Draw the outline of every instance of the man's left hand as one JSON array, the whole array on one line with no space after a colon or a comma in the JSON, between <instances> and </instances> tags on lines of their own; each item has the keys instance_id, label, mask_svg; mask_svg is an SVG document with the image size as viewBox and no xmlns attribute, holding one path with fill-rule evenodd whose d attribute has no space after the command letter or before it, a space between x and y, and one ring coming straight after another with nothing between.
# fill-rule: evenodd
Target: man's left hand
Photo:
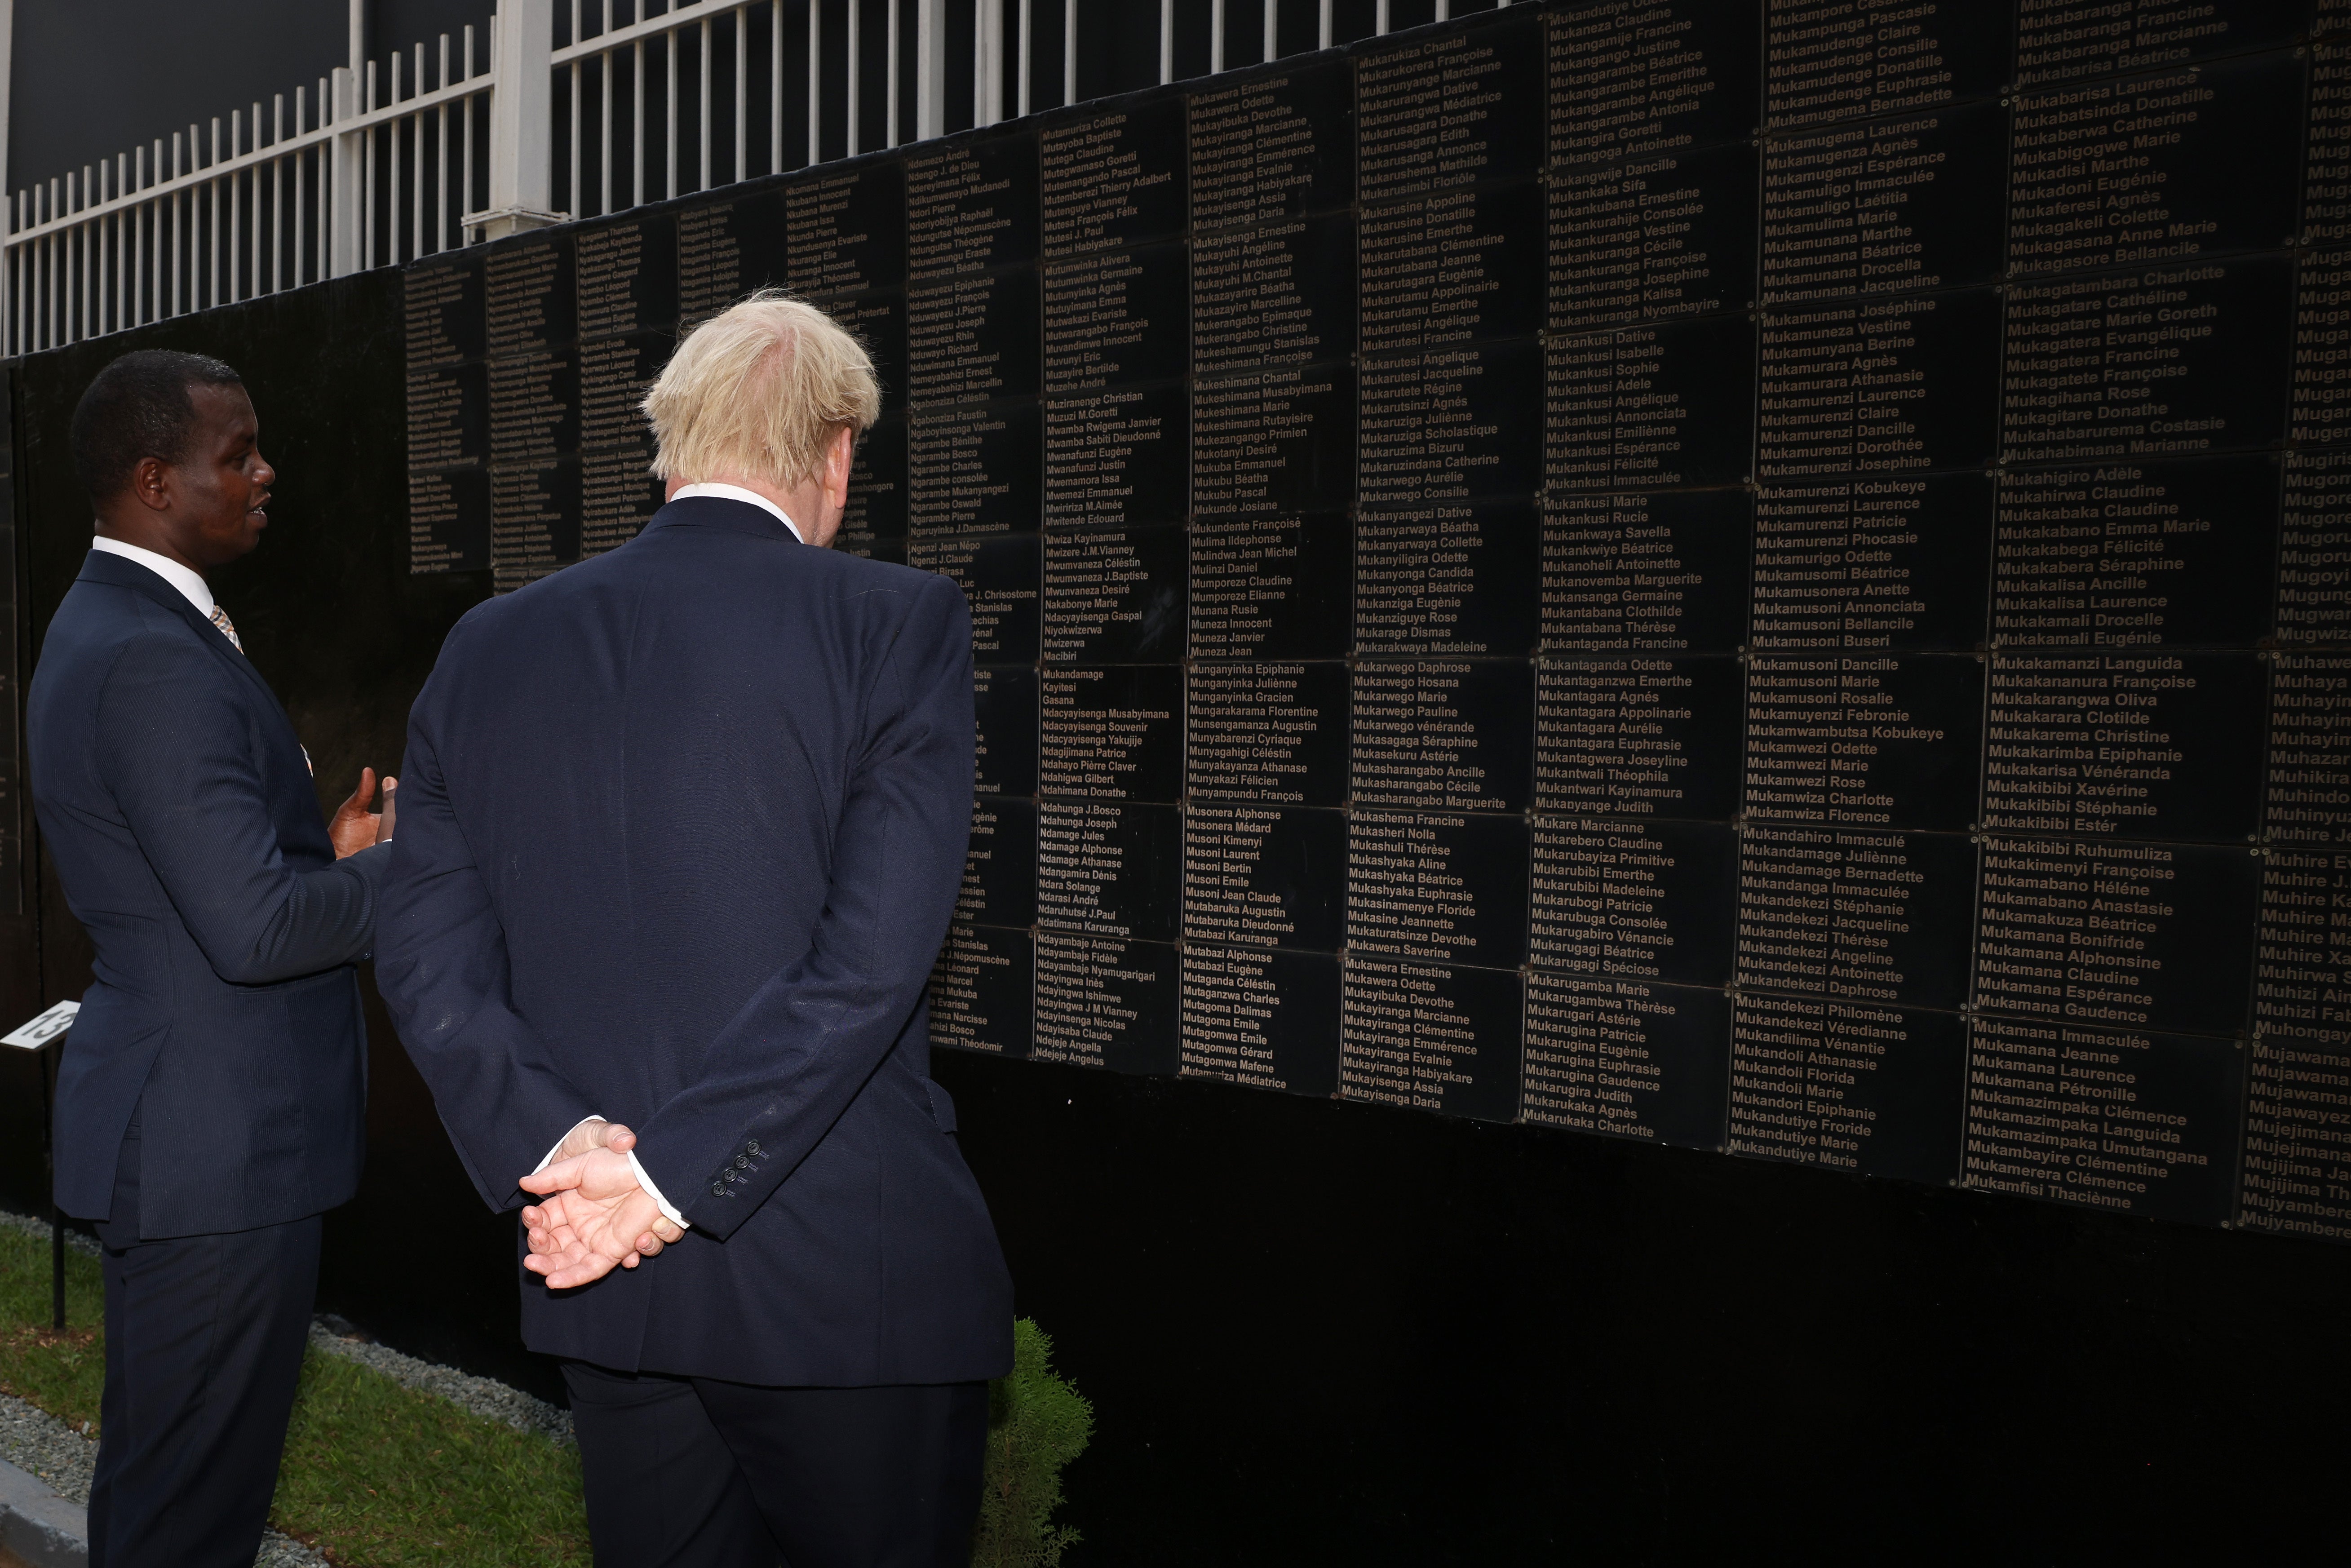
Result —
<instances>
[{"instance_id":1,"label":"man's left hand","mask_svg":"<svg viewBox=\"0 0 2351 1568\"><path fill-rule=\"evenodd\" d=\"M530 1253L524 1267L545 1277L550 1289L571 1289L602 1277L616 1264L632 1269L683 1234L640 1184L625 1154L602 1146L522 1178L521 1187L543 1197L543 1203L525 1207L522 1218L530 1228Z\"/></svg>"}]
</instances>

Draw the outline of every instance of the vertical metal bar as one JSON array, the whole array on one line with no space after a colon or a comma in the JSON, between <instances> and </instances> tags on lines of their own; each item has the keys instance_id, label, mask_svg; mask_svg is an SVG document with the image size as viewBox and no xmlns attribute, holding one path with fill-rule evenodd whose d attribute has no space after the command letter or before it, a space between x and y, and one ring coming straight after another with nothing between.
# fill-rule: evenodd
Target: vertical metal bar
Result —
<instances>
[{"instance_id":1,"label":"vertical metal bar","mask_svg":"<svg viewBox=\"0 0 2351 1568\"><path fill-rule=\"evenodd\" d=\"M855 157L860 150L861 82L861 31L862 0L847 0L846 45L847 71L845 102L845 156Z\"/></svg>"},{"instance_id":2,"label":"vertical metal bar","mask_svg":"<svg viewBox=\"0 0 2351 1568\"><path fill-rule=\"evenodd\" d=\"M1384 36L1391 30L1391 0L1376 0L1375 12L1375 35Z\"/></svg>"},{"instance_id":3,"label":"vertical metal bar","mask_svg":"<svg viewBox=\"0 0 2351 1568\"><path fill-rule=\"evenodd\" d=\"M1262 0L1262 60L1270 61L1277 57L1278 45L1279 0Z\"/></svg>"},{"instance_id":4,"label":"vertical metal bar","mask_svg":"<svg viewBox=\"0 0 2351 1568\"><path fill-rule=\"evenodd\" d=\"M975 126L983 126L993 122L987 108L989 103L987 56L990 29L990 0L974 0L974 36L972 58L973 78L973 122Z\"/></svg>"},{"instance_id":5,"label":"vertical metal bar","mask_svg":"<svg viewBox=\"0 0 2351 1568\"><path fill-rule=\"evenodd\" d=\"M820 44L821 0L804 0L807 24L807 149L806 166L813 167L820 159L820 108L821 48Z\"/></svg>"},{"instance_id":6,"label":"vertical metal bar","mask_svg":"<svg viewBox=\"0 0 2351 1568\"><path fill-rule=\"evenodd\" d=\"M642 37L634 45L634 78L632 118L633 146L632 181L631 188L631 205L642 204L644 200L644 145L643 124L645 102L644 78L644 45Z\"/></svg>"},{"instance_id":7,"label":"vertical metal bar","mask_svg":"<svg viewBox=\"0 0 2351 1568\"><path fill-rule=\"evenodd\" d=\"M445 98L438 108L435 143L437 161L437 173L434 186L435 226L434 252L443 252L448 248L447 233L449 215L449 102ZM451 85L451 38L444 33L440 36L438 86L444 89Z\"/></svg>"},{"instance_id":8,"label":"vertical metal bar","mask_svg":"<svg viewBox=\"0 0 2351 1568\"><path fill-rule=\"evenodd\" d=\"M748 4L737 5L735 16L734 47L735 80L734 85L734 131L732 180L739 182L748 177L748 106L747 102Z\"/></svg>"},{"instance_id":9,"label":"vertical metal bar","mask_svg":"<svg viewBox=\"0 0 2351 1568\"><path fill-rule=\"evenodd\" d=\"M229 192L229 302L234 303L242 298L242 252L240 244L242 234L241 185L237 174L233 172L228 177ZM232 162L237 157L241 137L240 113L233 109L229 124L229 151Z\"/></svg>"},{"instance_id":10,"label":"vertical metal bar","mask_svg":"<svg viewBox=\"0 0 2351 1568\"><path fill-rule=\"evenodd\" d=\"M771 85L770 104L770 173L782 172L784 89L783 86L784 44L783 40L784 0L769 0L770 20Z\"/></svg>"},{"instance_id":11,"label":"vertical metal bar","mask_svg":"<svg viewBox=\"0 0 2351 1568\"><path fill-rule=\"evenodd\" d=\"M214 307L222 303L220 258L221 220L221 180L217 175L204 183L210 201L209 223L206 226L207 254L207 277L203 287L193 292ZM216 169L221 162L221 120L213 116L210 167Z\"/></svg>"},{"instance_id":12,"label":"vertical metal bar","mask_svg":"<svg viewBox=\"0 0 2351 1568\"><path fill-rule=\"evenodd\" d=\"M917 0L916 76L916 141L933 139L944 133L945 48L945 0Z\"/></svg>"},{"instance_id":13,"label":"vertical metal bar","mask_svg":"<svg viewBox=\"0 0 2351 1568\"><path fill-rule=\"evenodd\" d=\"M608 49L598 56L601 96L600 198L599 213L607 214L612 211L612 84L613 53ZM607 5L606 31L610 30L610 0L606 0Z\"/></svg>"},{"instance_id":14,"label":"vertical metal bar","mask_svg":"<svg viewBox=\"0 0 2351 1568\"><path fill-rule=\"evenodd\" d=\"M135 325L143 320L146 282L146 241L147 212L146 204L140 204L131 210L131 243L125 251L126 271L131 276L129 294L131 308L123 315L124 326ZM134 189L143 191L147 183L145 169L145 148L134 149Z\"/></svg>"},{"instance_id":15,"label":"vertical metal bar","mask_svg":"<svg viewBox=\"0 0 2351 1568\"><path fill-rule=\"evenodd\" d=\"M1226 18L1226 0L1212 0L1211 54L1210 67L1212 74L1220 73L1225 69Z\"/></svg>"},{"instance_id":16,"label":"vertical metal bar","mask_svg":"<svg viewBox=\"0 0 2351 1568\"><path fill-rule=\"evenodd\" d=\"M363 245L357 268L363 270L376 266L377 247L376 225L376 156L377 128L371 123L364 131L364 158ZM371 112L379 106L377 63L370 59L366 67L363 112ZM396 245L397 195L388 204L390 220L396 229L392 236ZM391 57L396 73L398 55Z\"/></svg>"},{"instance_id":17,"label":"vertical metal bar","mask_svg":"<svg viewBox=\"0 0 2351 1568\"><path fill-rule=\"evenodd\" d=\"M1440 21L1449 20L1449 0L1436 0L1435 12L1435 20ZM1499 0L1499 4L1507 4L1509 0Z\"/></svg>"},{"instance_id":18,"label":"vertical metal bar","mask_svg":"<svg viewBox=\"0 0 2351 1568\"><path fill-rule=\"evenodd\" d=\"M1329 49L1333 43L1332 0L1320 0L1319 48Z\"/></svg>"},{"instance_id":19,"label":"vertical metal bar","mask_svg":"<svg viewBox=\"0 0 2351 1568\"><path fill-rule=\"evenodd\" d=\"M581 65L576 56L569 65L569 117L570 120L569 176L567 195L569 213L576 217L587 215L580 185L582 126L581 83ZM569 43L576 45L580 41L580 0L571 0Z\"/></svg>"},{"instance_id":20,"label":"vertical metal bar","mask_svg":"<svg viewBox=\"0 0 2351 1568\"><path fill-rule=\"evenodd\" d=\"M709 19L706 15L698 25L700 97L698 107L699 133L696 190L712 189L713 161L712 156L713 120L712 85L714 60L713 36Z\"/></svg>"},{"instance_id":21,"label":"vertical metal bar","mask_svg":"<svg viewBox=\"0 0 2351 1568\"><path fill-rule=\"evenodd\" d=\"M1018 47L1018 114L1024 118L1031 112L1032 20L1032 0L1019 0Z\"/></svg>"},{"instance_id":22,"label":"vertical metal bar","mask_svg":"<svg viewBox=\"0 0 2351 1568\"><path fill-rule=\"evenodd\" d=\"M885 148L894 149L900 142L900 7L903 0L886 0L887 20L885 47L887 77L885 91Z\"/></svg>"},{"instance_id":23,"label":"vertical metal bar","mask_svg":"<svg viewBox=\"0 0 2351 1568\"><path fill-rule=\"evenodd\" d=\"M412 256L424 255L424 158L425 118L421 111L407 117L411 141L412 218L410 248ZM419 97L427 90L423 44L420 42L414 46L412 98Z\"/></svg>"},{"instance_id":24,"label":"vertical metal bar","mask_svg":"<svg viewBox=\"0 0 2351 1568\"><path fill-rule=\"evenodd\" d=\"M1160 0L1160 83L1165 84L1174 80L1174 0Z\"/></svg>"},{"instance_id":25,"label":"vertical metal bar","mask_svg":"<svg viewBox=\"0 0 2351 1568\"><path fill-rule=\"evenodd\" d=\"M664 139L665 175L663 195L665 200L677 195L676 101L676 67L677 32L672 31L663 35L665 77L665 135Z\"/></svg>"},{"instance_id":26,"label":"vertical metal bar","mask_svg":"<svg viewBox=\"0 0 2351 1568\"><path fill-rule=\"evenodd\" d=\"M477 94L468 94L460 101L463 118L460 219L477 210L474 199L475 126L477 116ZM463 72L465 80L471 82L474 78L475 35L473 25L465 25L463 35ZM467 237L461 227L461 244Z\"/></svg>"},{"instance_id":27,"label":"vertical metal bar","mask_svg":"<svg viewBox=\"0 0 2351 1568\"><path fill-rule=\"evenodd\" d=\"M284 240L283 219L283 178L285 159L282 152L271 160L271 173L269 291L274 294L283 289L282 262ZM282 146L285 137L283 93L273 94L273 122L271 146Z\"/></svg>"},{"instance_id":28,"label":"vertical metal bar","mask_svg":"<svg viewBox=\"0 0 2351 1568\"><path fill-rule=\"evenodd\" d=\"M987 24L986 36L979 52L987 85L987 122L993 124L1005 119L1003 0L984 0Z\"/></svg>"},{"instance_id":29,"label":"vertical metal bar","mask_svg":"<svg viewBox=\"0 0 2351 1568\"><path fill-rule=\"evenodd\" d=\"M401 192L402 165L401 121L396 119L385 123L383 130L388 150L389 175L385 204L389 246L386 260L390 265L398 265L401 259L402 229L401 217ZM394 106L400 101L401 55L396 50L389 56L388 72L389 90L384 105Z\"/></svg>"},{"instance_id":30,"label":"vertical metal bar","mask_svg":"<svg viewBox=\"0 0 2351 1568\"><path fill-rule=\"evenodd\" d=\"M165 317L180 314L182 298L181 267L184 228L181 193L175 191L167 197L166 228L171 247L170 294ZM181 176L182 133L174 132L170 178L175 181ZM193 156L193 129L192 125L189 134L189 152ZM159 266L159 282L162 275Z\"/></svg>"},{"instance_id":31,"label":"vertical metal bar","mask_svg":"<svg viewBox=\"0 0 2351 1568\"><path fill-rule=\"evenodd\" d=\"M1077 82L1078 0L1064 0L1063 81L1063 105L1077 102Z\"/></svg>"}]
</instances>

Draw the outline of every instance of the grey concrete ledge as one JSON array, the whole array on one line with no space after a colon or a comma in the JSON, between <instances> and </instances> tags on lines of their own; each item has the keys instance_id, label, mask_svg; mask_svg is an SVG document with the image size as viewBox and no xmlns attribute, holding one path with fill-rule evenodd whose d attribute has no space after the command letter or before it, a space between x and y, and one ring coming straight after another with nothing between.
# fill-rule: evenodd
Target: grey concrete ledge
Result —
<instances>
[{"instance_id":1,"label":"grey concrete ledge","mask_svg":"<svg viewBox=\"0 0 2351 1568\"><path fill-rule=\"evenodd\" d=\"M0 1549L31 1568L86 1568L88 1562L86 1508L61 1496L44 1481L5 1461L0 1461Z\"/></svg>"}]
</instances>

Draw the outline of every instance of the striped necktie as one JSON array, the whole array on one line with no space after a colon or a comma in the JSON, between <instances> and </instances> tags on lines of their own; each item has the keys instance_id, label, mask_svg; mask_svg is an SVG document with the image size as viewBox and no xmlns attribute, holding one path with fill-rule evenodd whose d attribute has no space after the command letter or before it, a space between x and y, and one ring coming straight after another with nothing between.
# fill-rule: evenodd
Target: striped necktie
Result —
<instances>
[{"instance_id":1,"label":"striped necktie","mask_svg":"<svg viewBox=\"0 0 2351 1568\"><path fill-rule=\"evenodd\" d=\"M239 653L243 652L241 641L229 617L223 608L215 604L210 614L210 620Z\"/></svg>"}]
</instances>

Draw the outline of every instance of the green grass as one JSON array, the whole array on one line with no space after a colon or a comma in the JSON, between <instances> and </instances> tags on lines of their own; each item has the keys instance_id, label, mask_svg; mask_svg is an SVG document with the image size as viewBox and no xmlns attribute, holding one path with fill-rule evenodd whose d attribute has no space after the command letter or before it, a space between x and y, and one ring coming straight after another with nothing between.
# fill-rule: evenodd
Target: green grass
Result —
<instances>
[{"instance_id":1,"label":"green grass","mask_svg":"<svg viewBox=\"0 0 2351 1568\"><path fill-rule=\"evenodd\" d=\"M583 1568L590 1562L576 1451L465 1412L434 1396L405 1389L377 1372L315 1351L307 1355L272 1516L273 1524L354 1568L496 1568L520 1563ZM102 1290L97 1260L68 1252L68 1330L51 1332L49 1249L46 1241L0 1228L0 1388L95 1432L103 1380Z\"/></svg>"}]
</instances>

